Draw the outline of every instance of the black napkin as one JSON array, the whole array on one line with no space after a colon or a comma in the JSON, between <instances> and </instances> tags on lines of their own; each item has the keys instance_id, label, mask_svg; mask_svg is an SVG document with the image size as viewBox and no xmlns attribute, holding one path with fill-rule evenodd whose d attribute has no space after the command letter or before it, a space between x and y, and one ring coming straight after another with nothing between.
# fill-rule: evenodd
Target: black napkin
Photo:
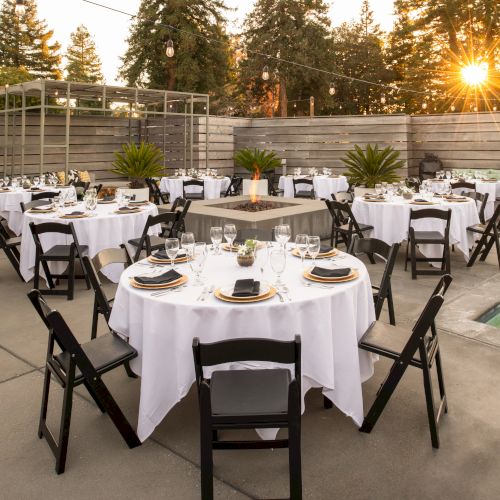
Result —
<instances>
[{"instance_id":1,"label":"black napkin","mask_svg":"<svg viewBox=\"0 0 500 500\"><path fill-rule=\"evenodd\" d=\"M320 248L319 254L323 254L330 253L333 249L334 248L328 245L321 245Z\"/></svg>"},{"instance_id":2,"label":"black napkin","mask_svg":"<svg viewBox=\"0 0 500 500\"><path fill-rule=\"evenodd\" d=\"M260 291L260 282L252 279L240 279L235 282L234 288L232 296L235 297L251 297L258 296Z\"/></svg>"},{"instance_id":3,"label":"black napkin","mask_svg":"<svg viewBox=\"0 0 500 500\"><path fill-rule=\"evenodd\" d=\"M422 203L427 203L428 201L428 200L416 198L417 199L412 200L415 202Z\"/></svg>"},{"instance_id":4,"label":"black napkin","mask_svg":"<svg viewBox=\"0 0 500 500\"><path fill-rule=\"evenodd\" d=\"M310 272L310 274L316 276L324 278L339 278L347 276L351 274L351 268L346 268L328 269L316 266Z\"/></svg>"},{"instance_id":5,"label":"black napkin","mask_svg":"<svg viewBox=\"0 0 500 500\"><path fill-rule=\"evenodd\" d=\"M74 211L72 212L64 215L69 216L77 216L84 215L85 212L79 211Z\"/></svg>"},{"instance_id":6,"label":"black napkin","mask_svg":"<svg viewBox=\"0 0 500 500\"><path fill-rule=\"evenodd\" d=\"M113 201L115 198L115 196L113 195L105 195L102 199L102 201Z\"/></svg>"},{"instance_id":7,"label":"black napkin","mask_svg":"<svg viewBox=\"0 0 500 500\"><path fill-rule=\"evenodd\" d=\"M136 208L128 207L121 207L117 210L122 211L137 211L137 209Z\"/></svg>"},{"instance_id":8,"label":"black napkin","mask_svg":"<svg viewBox=\"0 0 500 500\"><path fill-rule=\"evenodd\" d=\"M183 276L174 270L172 269L160 275L152 277L142 276L138 276L134 277L135 282L144 285L158 285L167 284L174 281L179 279Z\"/></svg>"},{"instance_id":9,"label":"black napkin","mask_svg":"<svg viewBox=\"0 0 500 500\"><path fill-rule=\"evenodd\" d=\"M165 260L169 261L172 260L168 256L166 252L166 250L162 249L160 250L159 250L153 254L153 257L159 260ZM179 249L178 253L176 258L180 258L185 257L186 253L184 249Z\"/></svg>"}]
</instances>

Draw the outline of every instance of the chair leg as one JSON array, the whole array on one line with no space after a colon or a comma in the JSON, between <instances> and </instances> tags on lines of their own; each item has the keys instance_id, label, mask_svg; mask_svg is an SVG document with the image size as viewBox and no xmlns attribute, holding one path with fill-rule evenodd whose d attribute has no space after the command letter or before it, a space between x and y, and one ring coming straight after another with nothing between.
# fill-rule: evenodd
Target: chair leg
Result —
<instances>
[{"instance_id":1,"label":"chair leg","mask_svg":"<svg viewBox=\"0 0 500 500\"><path fill-rule=\"evenodd\" d=\"M105 407L102 404L91 385L85 380L84 383L85 386L91 396L102 413L106 413Z\"/></svg>"},{"instance_id":2,"label":"chair leg","mask_svg":"<svg viewBox=\"0 0 500 500\"><path fill-rule=\"evenodd\" d=\"M55 288L55 284L54 284L48 263L44 260L41 260L42 267L44 271L49 289L51 289Z\"/></svg>"},{"instance_id":3,"label":"chair leg","mask_svg":"<svg viewBox=\"0 0 500 500\"><path fill-rule=\"evenodd\" d=\"M68 269L68 291L67 296L68 300L73 300L74 296L75 276L75 259L73 258L69 260Z\"/></svg>"},{"instance_id":4,"label":"chair leg","mask_svg":"<svg viewBox=\"0 0 500 500\"><path fill-rule=\"evenodd\" d=\"M414 241L411 241L411 250L410 248L411 256L411 265L412 279L416 279L417 277L416 258L416 245Z\"/></svg>"},{"instance_id":5,"label":"chair leg","mask_svg":"<svg viewBox=\"0 0 500 500\"><path fill-rule=\"evenodd\" d=\"M448 413L448 407L445 388L443 372L442 371L442 366L440 354L439 349L435 358L437 375L438 381L439 389L441 400L445 399L444 409L445 413Z\"/></svg>"},{"instance_id":6,"label":"chair leg","mask_svg":"<svg viewBox=\"0 0 500 500\"><path fill-rule=\"evenodd\" d=\"M46 420L48 405L48 401L50 389L51 377L51 373L47 366L45 370L43 389L42 396L42 401L40 415L38 433L38 437L41 439L43 436L43 427Z\"/></svg>"},{"instance_id":7,"label":"chair leg","mask_svg":"<svg viewBox=\"0 0 500 500\"><path fill-rule=\"evenodd\" d=\"M212 431L209 419L208 417L201 415L201 431L200 433L201 441L201 494L202 500L213 500L213 460L212 437Z\"/></svg>"},{"instance_id":8,"label":"chair leg","mask_svg":"<svg viewBox=\"0 0 500 500\"><path fill-rule=\"evenodd\" d=\"M405 268L404 269L405 271L407 271L407 266L409 258L409 253L410 241L408 238L406 246Z\"/></svg>"},{"instance_id":9,"label":"chair leg","mask_svg":"<svg viewBox=\"0 0 500 500\"><path fill-rule=\"evenodd\" d=\"M393 299L392 290L390 286L389 286L387 298L388 308L390 323L390 324L394 326L396 325L395 314Z\"/></svg>"},{"instance_id":10,"label":"chair leg","mask_svg":"<svg viewBox=\"0 0 500 500\"><path fill-rule=\"evenodd\" d=\"M293 412L290 416L289 428L288 431L289 441L288 445L289 449L290 499L293 500L301 500L302 498L301 458L300 413L300 402L297 400L297 406L291 411Z\"/></svg>"},{"instance_id":11,"label":"chair leg","mask_svg":"<svg viewBox=\"0 0 500 500\"><path fill-rule=\"evenodd\" d=\"M63 402L60 431L56 455L56 473L59 474L64 473L67 454L67 450L69 439L69 435L72 407L73 383L68 383L65 388Z\"/></svg>"},{"instance_id":12,"label":"chair leg","mask_svg":"<svg viewBox=\"0 0 500 500\"><path fill-rule=\"evenodd\" d=\"M37 257L35 261L34 274L34 288L38 290L39 290L40 267L40 261Z\"/></svg>"},{"instance_id":13,"label":"chair leg","mask_svg":"<svg viewBox=\"0 0 500 500\"><path fill-rule=\"evenodd\" d=\"M129 378L138 378L138 375L135 374L130 367L130 365L128 361L127 360L124 364L124 366L126 373Z\"/></svg>"},{"instance_id":14,"label":"chair leg","mask_svg":"<svg viewBox=\"0 0 500 500\"><path fill-rule=\"evenodd\" d=\"M329 409L333 408L333 404L332 401L328 398L324 396L323 397L323 405L325 409Z\"/></svg>"},{"instance_id":15,"label":"chair leg","mask_svg":"<svg viewBox=\"0 0 500 500\"><path fill-rule=\"evenodd\" d=\"M92 324L91 335L91 339L95 339L97 335L97 331L99 314L97 299L95 299L94 302L93 311Z\"/></svg>"},{"instance_id":16,"label":"chair leg","mask_svg":"<svg viewBox=\"0 0 500 500\"><path fill-rule=\"evenodd\" d=\"M90 280L87 273L85 266L83 264L81 256L79 256L80 266L83 272L83 276L85 280L87 288L87 290L89 290L91 289L91 285Z\"/></svg>"},{"instance_id":17,"label":"chair leg","mask_svg":"<svg viewBox=\"0 0 500 500\"><path fill-rule=\"evenodd\" d=\"M450 252L449 243L445 245L445 268L446 274L451 274L451 257Z\"/></svg>"},{"instance_id":18,"label":"chair leg","mask_svg":"<svg viewBox=\"0 0 500 500\"><path fill-rule=\"evenodd\" d=\"M430 369L424 352L425 348L421 348L420 353L422 361L422 366L424 387L429 425L431 437L432 445L435 448L439 448L439 438L435 410Z\"/></svg>"}]
</instances>

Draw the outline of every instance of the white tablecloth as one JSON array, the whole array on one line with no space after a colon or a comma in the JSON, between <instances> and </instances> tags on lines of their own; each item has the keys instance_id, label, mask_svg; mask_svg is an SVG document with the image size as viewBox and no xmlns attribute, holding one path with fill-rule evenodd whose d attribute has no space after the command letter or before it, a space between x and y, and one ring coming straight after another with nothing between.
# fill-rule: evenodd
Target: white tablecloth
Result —
<instances>
[{"instance_id":1,"label":"white tablecloth","mask_svg":"<svg viewBox=\"0 0 500 500\"><path fill-rule=\"evenodd\" d=\"M435 208L445 210L451 208L452 212L450 227L450 244L455 244L467 261L469 254L469 249L473 244L473 236L465 229L469 226L479 223L478 211L472 199L465 202L447 202L439 198L433 200L438 204L432 205L415 205L397 196L392 202L367 202L358 196L353 203L352 211L358 222L374 226L371 236L382 240L391 245L407 239L409 222L410 210L418 210L428 208ZM420 219L412 222L412 226L417 230L426 231L439 231L443 233L445 225L445 221L433 219ZM442 253L442 247L435 245L419 245L420 250L426 257L439 257Z\"/></svg>"},{"instance_id":2,"label":"white tablecloth","mask_svg":"<svg viewBox=\"0 0 500 500\"><path fill-rule=\"evenodd\" d=\"M18 236L21 234L22 228L23 215L21 210L20 203L27 203L31 201L33 192L27 191L23 189L17 189L9 192L0 192L0 216L4 217L8 222L9 228ZM47 188L43 191L50 192L57 192L62 188Z\"/></svg>"},{"instance_id":3,"label":"white tablecloth","mask_svg":"<svg viewBox=\"0 0 500 500\"><path fill-rule=\"evenodd\" d=\"M151 204L141 208L141 212L133 214L114 214L118 207L117 203L107 204L97 205L95 216L78 219L61 219L55 213L41 214L25 213L23 222L20 263L21 274L26 281L32 280L34 273L36 249L29 226L30 221L36 224L46 222L58 222L66 224L73 223L79 244L89 246L88 255L92 257L102 250L109 248L116 248L132 239L141 237L148 215L158 215L157 205ZM57 244L70 244L73 238L69 235L53 233L47 233L40 236L43 248L47 249ZM112 282L118 282L124 266L118 265L110 265L102 271ZM64 271L64 264L50 264L51 272L60 273ZM64 212L69 212L77 210L84 211L83 202L76 206L68 208ZM156 226L151 229L150 234L159 234L160 226ZM132 256L134 251L133 246L128 246Z\"/></svg>"},{"instance_id":4,"label":"white tablecloth","mask_svg":"<svg viewBox=\"0 0 500 500\"><path fill-rule=\"evenodd\" d=\"M200 179L204 181L204 199L215 199L220 198L221 192L227 190L231 181L229 177L218 178L210 177L205 177ZM179 197L183 197L183 181L192 180L192 177L162 177L160 184L160 188L161 192L169 193L172 202ZM201 192L201 187L195 186L189 186L185 188L187 193L192 193Z\"/></svg>"},{"instance_id":5,"label":"white tablecloth","mask_svg":"<svg viewBox=\"0 0 500 500\"><path fill-rule=\"evenodd\" d=\"M202 342L211 342L231 338L255 337L292 340L297 333L302 336L302 396L312 387L324 387L323 393L360 426L363 420L362 383L373 374L373 356L358 349L358 341L375 317L370 279L363 263L350 255L337 264L358 267L361 277L354 281L333 285L330 289L306 288L303 283L300 259L290 255L287 259L287 267L283 277L290 290L291 302L281 303L277 296L265 302L238 304L221 302L212 295L204 302L196 301L203 288L190 285L178 292L172 292L159 297L152 297L149 291L134 289L129 284L127 277L147 272L147 268L136 264L125 271L122 275L113 306L110 327L128 339L131 345L139 351L139 357L131 361L131 368L141 376L141 386L138 428L138 435L142 442L150 435L175 404L187 394L195 380L192 346L193 337L200 337ZM235 254L225 254L217 256L209 256L205 269L206 283L221 286L234 283L235 279L249 277L263 280L257 267L245 268L237 266ZM178 270L193 279L187 265L179 265ZM274 279L267 264L263 281ZM258 363L245 363L245 367L259 367Z\"/></svg>"},{"instance_id":6,"label":"white tablecloth","mask_svg":"<svg viewBox=\"0 0 500 500\"><path fill-rule=\"evenodd\" d=\"M477 192L484 194L488 193L489 194L487 203L485 209L485 218L487 219L491 218L494 212L495 206L495 201L497 196L500 196L500 181L496 182L471 181L475 183ZM431 180L431 187L434 192L440 192L443 188L447 181ZM458 191L462 192L463 191L467 192L472 190L461 188ZM453 189L453 183L452 186ZM479 203L478 206L479 209Z\"/></svg>"},{"instance_id":7,"label":"white tablecloth","mask_svg":"<svg viewBox=\"0 0 500 500\"><path fill-rule=\"evenodd\" d=\"M321 175L313 176L313 183L316 199L331 199L331 194L334 193L347 191L349 186L346 176L332 177ZM281 176L279 180L279 189L284 190L284 197L294 198L294 194L293 179L305 178L306 176L293 177L291 176ZM299 190L309 191L312 187L305 185L301 185Z\"/></svg>"}]
</instances>

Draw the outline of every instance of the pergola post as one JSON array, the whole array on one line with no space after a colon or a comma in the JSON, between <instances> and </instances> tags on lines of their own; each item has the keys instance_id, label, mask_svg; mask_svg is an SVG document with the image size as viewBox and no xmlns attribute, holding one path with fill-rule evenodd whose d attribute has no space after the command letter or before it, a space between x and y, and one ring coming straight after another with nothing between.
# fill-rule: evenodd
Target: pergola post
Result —
<instances>
[{"instance_id":1,"label":"pergola post","mask_svg":"<svg viewBox=\"0 0 500 500\"><path fill-rule=\"evenodd\" d=\"M71 87L71 83L68 82L67 87L66 111L65 134L65 172L66 180L68 177L69 165L70 143L70 124L71 114L70 103Z\"/></svg>"},{"instance_id":2,"label":"pergola post","mask_svg":"<svg viewBox=\"0 0 500 500\"><path fill-rule=\"evenodd\" d=\"M205 168L208 169L209 151L209 97L207 94L206 101L206 123L205 144Z\"/></svg>"},{"instance_id":3,"label":"pergola post","mask_svg":"<svg viewBox=\"0 0 500 500\"><path fill-rule=\"evenodd\" d=\"M194 97L191 93L190 100L190 167L192 170L193 166L193 149L194 129L193 131L194 125L194 119L193 115L194 111Z\"/></svg>"},{"instance_id":4,"label":"pergola post","mask_svg":"<svg viewBox=\"0 0 500 500\"><path fill-rule=\"evenodd\" d=\"M5 99L4 122L4 164L3 175L5 176L7 173L8 151L8 122L9 104L9 100L8 85L5 88Z\"/></svg>"},{"instance_id":5,"label":"pergola post","mask_svg":"<svg viewBox=\"0 0 500 500\"><path fill-rule=\"evenodd\" d=\"M42 81L41 89L40 94L41 98L40 115L40 170L40 177L43 173L44 161L44 149L45 143L44 145L45 131L45 81Z\"/></svg>"},{"instance_id":6,"label":"pergola post","mask_svg":"<svg viewBox=\"0 0 500 500\"><path fill-rule=\"evenodd\" d=\"M22 108L21 111L21 175L24 175L25 153L26 137L26 109L25 111L26 104L26 100L24 87L22 91L21 104Z\"/></svg>"}]
</instances>

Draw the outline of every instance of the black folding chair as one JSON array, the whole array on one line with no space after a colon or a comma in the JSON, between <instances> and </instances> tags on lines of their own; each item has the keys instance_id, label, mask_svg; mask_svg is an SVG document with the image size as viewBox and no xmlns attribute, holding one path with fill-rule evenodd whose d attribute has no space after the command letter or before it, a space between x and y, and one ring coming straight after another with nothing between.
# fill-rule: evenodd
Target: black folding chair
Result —
<instances>
[{"instance_id":1,"label":"black folding chair","mask_svg":"<svg viewBox=\"0 0 500 500\"><path fill-rule=\"evenodd\" d=\"M80 201L84 196L86 192L89 188L90 186L90 182L78 181L74 181L69 184L73 185L76 191L77 197Z\"/></svg>"},{"instance_id":2,"label":"black folding chair","mask_svg":"<svg viewBox=\"0 0 500 500\"><path fill-rule=\"evenodd\" d=\"M21 213L22 212L23 213L32 208L41 206L48 205L52 202L47 199L36 199L38 200L33 200L29 202L23 203L25 202L20 202Z\"/></svg>"},{"instance_id":3,"label":"black folding chair","mask_svg":"<svg viewBox=\"0 0 500 500\"><path fill-rule=\"evenodd\" d=\"M487 223L468 227L467 230L481 236L467 264L467 268L473 266L479 255L480 257L480 261L484 262L493 246L495 244L498 262L500 268L500 205L497 206L491 219Z\"/></svg>"},{"instance_id":4,"label":"black folding chair","mask_svg":"<svg viewBox=\"0 0 500 500\"><path fill-rule=\"evenodd\" d=\"M408 232L409 236L406 252L405 271L407 270L408 261L411 259L412 279L416 279L417 275L450 274L451 270L450 245L449 240L450 225L452 210L427 209L415 210L411 209L410 213L409 228ZM412 226L412 220L433 219L444 220L446 223L444 233L437 231L416 231ZM417 257L416 253L418 244L433 245L443 245L443 253L442 257L431 258L427 257ZM435 262L441 262L441 270L431 269L417 269L417 262L424 262L428 263ZM408 256L411 250L411 257Z\"/></svg>"},{"instance_id":5,"label":"black folding chair","mask_svg":"<svg viewBox=\"0 0 500 500\"><path fill-rule=\"evenodd\" d=\"M155 216L149 215L146 221L143 232L140 238L131 239L127 242L137 249L133 259L136 263L140 258L141 251L145 251L147 256L151 255L152 251L156 250L163 249L165 244L165 238L176 237L177 226L180 216L180 212L165 212ZM149 233L150 228L158 224L162 225L162 231L161 236L151 235Z\"/></svg>"},{"instance_id":6,"label":"black folding chair","mask_svg":"<svg viewBox=\"0 0 500 500\"><path fill-rule=\"evenodd\" d=\"M394 307L391 284L391 279L400 245L399 243L395 243L391 246L381 240L373 238L359 238L355 236L352 241L351 247L349 253L355 255L360 253L364 253L374 256L375 254L381 256L386 261L384 272L379 286L372 286L375 306L376 319L379 320L385 299L387 299L389 317L391 325L396 325Z\"/></svg>"},{"instance_id":7,"label":"black folding chair","mask_svg":"<svg viewBox=\"0 0 500 500\"><path fill-rule=\"evenodd\" d=\"M102 375L128 362L137 356L137 351L121 338L111 333L102 336L83 344L79 343L59 312L50 309L38 290L32 290L27 295L49 331L49 334L38 435L40 439L45 437L56 459L56 474L64 473L65 468L72 409L72 400L74 388L83 383L102 413L107 413L129 447L133 448L142 444L101 378ZM46 422L50 385L52 375L64 390L62 413L58 437L54 436L48 427ZM58 354L54 353L55 343L62 351Z\"/></svg>"},{"instance_id":8,"label":"black folding chair","mask_svg":"<svg viewBox=\"0 0 500 500\"><path fill-rule=\"evenodd\" d=\"M21 237L14 236L10 233L8 229L7 222L4 218L0 216L0 247L4 252L7 258L21 279L24 281L20 271L20 255L19 248L21 244Z\"/></svg>"},{"instance_id":9,"label":"black folding chair","mask_svg":"<svg viewBox=\"0 0 500 500\"><path fill-rule=\"evenodd\" d=\"M474 191L476 191L476 184L474 183L462 181L458 181L454 183L451 183L452 192L456 192L460 193L461 191L458 190L464 189L468 189Z\"/></svg>"},{"instance_id":10,"label":"black folding chair","mask_svg":"<svg viewBox=\"0 0 500 500\"><path fill-rule=\"evenodd\" d=\"M240 194L241 187L243 182L243 178L235 175L232 175L230 183L227 189L221 193L224 197L228 197L239 196Z\"/></svg>"},{"instance_id":11,"label":"black folding chair","mask_svg":"<svg viewBox=\"0 0 500 500\"><path fill-rule=\"evenodd\" d=\"M472 192L462 192L463 195L475 200L477 206L479 202L478 212L481 225L486 223L485 215L485 210L487 202L489 197L489 193L481 193L474 191Z\"/></svg>"},{"instance_id":12,"label":"black folding chair","mask_svg":"<svg viewBox=\"0 0 500 500\"><path fill-rule=\"evenodd\" d=\"M276 174L274 170L271 170L266 172L266 174L264 174L264 178L267 179L268 183L268 194L272 196L281 196L284 194L284 190L277 188L276 187Z\"/></svg>"},{"instance_id":13,"label":"black folding chair","mask_svg":"<svg viewBox=\"0 0 500 500\"><path fill-rule=\"evenodd\" d=\"M170 212L179 212L179 218L175 225L175 230L173 233L175 237L177 234L186 232L185 221L186 216L189 210L190 206L192 202L191 200L187 200L179 196L174 202L171 207Z\"/></svg>"},{"instance_id":14,"label":"black folding chair","mask_svg":"<svg viewBox=\"0 0 500 500\"><path fill-rule=\"evenodd\" d=\"M66 295L68 300L72 300L74 296L74 292L75 278L82 278L86 280L87 289L90 289L91 285L81 260L88 250L88 246L79 244L77 236L72 223L66 224L52 222L37 224L31 221L29 225L35 244L36 250L35 263L34 288L39 289L40 273L40 264L45 274L49 289L41 291L44 295ZM48 249L44 250L40 239L40 235L48 233L57 233L71 236L73 241L69 244L55 245ZM68 262L68 267L67 272L62 274L51 274L48 263L50 262ZM68 280L68 288L65 290L55 290L54 277L58 280L62 278ZM75 268L76 260L80 261L83 274L77 276Z\"/></svg>"},{"instance_id":15,"label":"black folding chair","mask_svg":"<svg viewBox=\"0 0 500 500\"><path fill-rule=\"evenodd\" d=\"M153 200L156 205L165 204L169 204L169 197L168 193L163 193L161 192L157 183L155 179L150 178L146 178L145 181L148 186L150 192L150 196Z\"/></svg>"},{"instance_id":16,"label":"black folding chair","mask_svg":"<svg viewBox=\"0 0 500 500\"><path fill-rule=\"evenodd\" d=\"M405 183L407 187L412 189L416 192L419 192L419 189L421 185L421 182L419 178L417 177L410 177L405 180Z\"/></svg>"},{"instance_id":17,"label":"black folding chair","mask_svg":"<svg viewBox=\"0 0 500 500\"><path fill-rule=\"evenodd\" d=\"M445 275L441 279L412 330L409 334L405 328L388 325L378 321L374 322L363 336L359 342L359 348L379 355L394 360L388 375L377 393L375 400L363 421L360 431L370 433L375 425L409 365L422 370L428 417L432 444L433 448L439 448L438 426L440 418L448 409L441 363L440 351L435 319L444 301L444 296L452 280L451 275ZM440 398L437 410L434 402L431 375L431 371L435 361Z\"/></svg>"},{"instance_id":18,"label":"black folding chair","mask_svg":"<svg viewBox=\"0 0 500 500\"><path fill-rule=\"evenodd\" d=\"M311 199L315 199L315 194L313 180L305 178L301 178L299 179L293 179L294 197L296 198ZM302 186L300 185L307 186L311 186L311 190L303 189L297 189L297 186Z\"/></svg>"},{"instance_id":19,"label":"black folding chair","mask_svg":"<svg viewBox=\"0 0 500 500\"><path fill-rule=\"evenodd\" d=\"M324 200L332 217L331 246L337 246L339 237L343 242L348 250L350 246L353 236L356 235L360 238L364 238L364 232L373 230L373 226L360 223L358 223L352 212L351 208L347 202L341 202L333 200ZM373 256L369 254L370 263L375 264Z\"/></svg>"},{"instance_id":20,"label":"black folding chair","mask_svg":"<svg viewBox=\"0 0 500 500\"><path fill-rule=\"evenodd\" d=\"M213 449L246 449L289 448L290 490L290 499L302 499L300 437L301 391L301 348L300 337L296 336L294 341L278 341L267 339L235 339L206 344L201 344L198 338L193 339L193 351L200 410L201 462L201 482L202 500L213 499ZM252 429L254 428L288 428L288 439L236 441L220 440L218 434L219 430ZM295 364L295 378L291 380L289 368L245 370L217 370L212 373L211 379L205 379L202 367L241 361L261 361L285 364Z\"/></svg>"},{"instance_id":21,"label":"black folding chair","mask_svg":"<svg viewBox=\"0 0 500 500\"><path fill-rule=\"evenodd\" d=\"M204 181L202 180L193 179L183 181L183 198L191 200L204 200ZM201 190L196 192L186 192L186 187L190 186L201 187Z\"/></svg>"},{"instance_id":22,"label":"black folding chair","mask_svg":"<svg viewBox=\"0 0 500 500\"><path fill-rule=\"evenodd\" d=\"M55 192L51 191L53 192L45 192L33 193L32 196L31 201L40 200L48 200L52 199L57 196L59 196L60 192Z\"/></svg>"},{"instance_id":23,"label":"black folding chair","mask_svg":"<svg viewBox=\"0 0 500 500\"><path fill-rule=\"evenodd\" d=\"M340 191L336 193L331 193L331 198L333 201L346 202L351 205L352 205L354 198L354 194L348 191Z\"/></svg>"},{"instance_id":24,"label":"black folding chair","mask_svg":"<svg viewBox=\"0 0 500 500\"><path fill-rule=\"evenodd\" d=\"M97 196L101 190L103 186L103 184L97 184L92 186L92 189L95 189L96 193Z\"/></svg>"}]
</instances>

